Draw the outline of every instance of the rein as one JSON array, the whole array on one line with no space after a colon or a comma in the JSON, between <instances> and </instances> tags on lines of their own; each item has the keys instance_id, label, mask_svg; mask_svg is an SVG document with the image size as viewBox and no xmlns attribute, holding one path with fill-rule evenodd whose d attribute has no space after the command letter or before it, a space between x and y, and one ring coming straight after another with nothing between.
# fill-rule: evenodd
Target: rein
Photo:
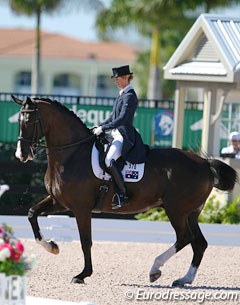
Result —
<instances>
[{"instance_id":1,"label":"rein","mask_svg":"<svg viewBox=\"0 0 240 305\"><path fill-rule=\"evenodd\" d=\"M31 146L34 148L39 148L37 147L45 148L51 150L62 150L70 148L78 145L83 144L90 141L91 140L97 136L94 135L92 135L88 137L73 143L57 146L50 146L50 147L44 144L42 144L38 141L39 142L32 142L32 140L26 139L22 137L18 137L18 140L21 141L30 143L34 143Z\"/></svg>"},{"instance_id":2,"label":"rein","mask_svg":"<svg viewBox=\"0 0 240 305\"><path fill-rule=\"evenodd\" d=\"M88 137L73 143L57 146L54 146L50 147L46 145L42 144L39 143L38 146L39 147L45 148L51 150L51 149L54 150L60 150L58 151L66 149L82 144L89 142L91 139L95 138L95 135L92 135Z\"/></svg>"},{"instance_id":3,"label":"rein","mask_svg":"<svg viewBox=\"0 0 240 305\"><path fill-rule=\"evenodd\" d=\"M33 124L34 124L34 131L32 139L27 139L19 136L18 139L20 141L24 142L31 143L30 146L34 149L36 149L40 147L43 148L50 150L58 150L60 151L66 149L82 144L89 142L91 140L97 136L93 135L73 143L63 145L55 146L48 146L40 143L40 139L38 129L38 122L40 125L41 131L42 129L41 119L38 114L38 109L35 104L35 109L24 109L20 111L20 115L22 113L26 113L35 112L36 114L36 118Z\"/></svg>"}]
</instances>

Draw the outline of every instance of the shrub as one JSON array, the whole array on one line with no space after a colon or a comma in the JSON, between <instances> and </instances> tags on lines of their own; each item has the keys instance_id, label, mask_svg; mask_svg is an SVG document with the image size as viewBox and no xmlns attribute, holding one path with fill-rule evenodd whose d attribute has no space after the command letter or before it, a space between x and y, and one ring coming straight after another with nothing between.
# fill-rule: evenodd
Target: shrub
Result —
<instances>
[{"instance_id":1,"label":"shrub","mask_svg":"<svg viewBox=\"0 0 240 305\"><path fill-rule=\"evenodd\" d=\"M240 197L236 197L233 201L232 203L229 203L225 206L224 221L222 222L227 223L231 223L240 224Z\"/></svg>"},{"instance_id":2,"label":"shrub","mask_svg":"<svg viewBox=\"0 0 240 305\"><path fill-rule=\"evenodd\" d=\"M199 217L199 221L203 223L217 223L222 224L220 223L240 224L240 196L235 198L233 202L229 202L225 205L222 205L219 200L217 200L215 196L211 196L206 203ZM134 217L138 220L161 221L169 221L164 209L160 208L155 208L143 213L138 214Z\"/></svg>"},{"instance_id":3,"label":"shrub","mask_svg":"<svg viewBox=\"0 0 240 305\"><path fill-rule=\"evenodd\" d=\"M154 208L146 212L138 214L134 217L138 220L142 220L157 221L169 221L168 217L164 209L159 207L160 208Z\"/></svg>"},{"instance_id":4,"label":"shrub","mask_svg":"<svg viewBox=\"0 0 240 305\"><path fill-rule=\"evenodd\" d=\"M221 223L223 222L224 214L224 209L219 200L217 200L215 196L211 196L206 203L199 217L199 221L205 223Z\"/></svg>"}]
</instances>

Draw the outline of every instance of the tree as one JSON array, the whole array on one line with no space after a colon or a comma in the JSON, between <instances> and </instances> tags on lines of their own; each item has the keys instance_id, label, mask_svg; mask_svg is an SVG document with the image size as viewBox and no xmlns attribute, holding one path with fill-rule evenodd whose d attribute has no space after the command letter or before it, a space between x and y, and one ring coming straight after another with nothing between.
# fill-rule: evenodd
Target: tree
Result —
<instances>
[{"instance_id":1,"label":"tree","mask_svg":"<svg viewBox=\"0 0 240 305\"><path fill-rule=\"evenodd\" d=\"M175 40L176 42L181 40L196 18L201 13L208 12L213 8L229 6L240 2L240 0L182 0L124 0L113 0L110 7L103 10L97 15L96 24L101 38L106 39L118 28L126 29L133 25L134 25L141 34L147 37L151 37L151 43L149 71L147 97L157 99L161 97L162 93L160 90L162 83L159 78L160 72L160 64L162 56L162 45L166 37L165 33L169 33L172 38L174 31L178 36Z\"/></svg>"},{"instance_id":2,"label":"tree","mask_svg":"<svg viewBox=\"0 0 240 305\"><path fill-rule=\"evenodd\" d=\"M230 7L236 4L239 4L240 2L239 0L194 0L192 4L194 9L196 7L201 9L202 7L203 12L208 13L211 11L209 10L215 10L213 9L219 8ZM190 0L189 5L191 5L191 0Z\"/></svg>"},{"instance_id":3,"label":"tree","mask_svg":"<svg viewBox=\"0 0 240 305\"><path fill-rule=\"evenodd\" d=\"M24 14L30 16L36 16L35 41L35 49L33 61L32 66L32 81L31 94L38 94L40 89L40 71L41 49L40 31L41 23L41 15L44 11L50 13L56 9L56 8L61 6L64 0L50 0L52 1L44 0L9 0L9 3L13 11L18 14Z\"/></svg>"},{"instance_id":4,"label":"tree","mask_svg":"<svg viewBox=\"0 0 240 305\"><path fill-rule=\"evenodd\" d=\"M79 5L79 1L70 2L66 0L8 0L12 10L18 14L24 14L30 16L36 16L35 41L35 47L34 58L32 68L32 84L31 88L32 94L39 94L40 89L41 59L41 41L40 37L41 27L41 15L44 13L51 13L56 10L66 8L66 6L72 4L76 6L84 5L90 8L99 10L103 8L103 3L99 0L89 0L91 1L83 0Z\"/></svg>"},{"instance_id":5,"label":"tree","mask_svg":"<svg viewBox=\"0 0 240 305\"><path fill-rule=\"evenodd\" d=\"M141 34L147 36L151 36L150 64L149 73L148 92L147 97L150 99L158 99L162 97L160 82L160 72L159 59L161 35L165 29L177 29L180 23L183 28L189 28L189 18L187 19L184 14L184 1L176 0L151 0L147 1L143 0L113 0L111 7L100 12L97 17L96 24L99 30L99 33L102 38L106 38L109 32L113 31L120 27L125 28L133 24L134 24Z\"/></svg>"}]
</instances>

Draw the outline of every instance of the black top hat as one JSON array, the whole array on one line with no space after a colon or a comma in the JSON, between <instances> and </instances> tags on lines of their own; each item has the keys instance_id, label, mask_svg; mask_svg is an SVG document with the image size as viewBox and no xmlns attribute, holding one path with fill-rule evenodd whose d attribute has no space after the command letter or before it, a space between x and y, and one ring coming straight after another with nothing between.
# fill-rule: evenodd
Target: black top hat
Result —
<instances>
[{"instance_id":1,"label":"black top hat","mask_svg":"<svg viewBox=\"0 0 240 305\"><path fill-rule=\"evenodd\" d=\"M134 73L130 72L130 70L129 65L125 65L127 66L115 67L117 68L112 68L113 76L112 74L111 78L115 78L120 76L131 75Z\"/></svg>"}]
</instances>

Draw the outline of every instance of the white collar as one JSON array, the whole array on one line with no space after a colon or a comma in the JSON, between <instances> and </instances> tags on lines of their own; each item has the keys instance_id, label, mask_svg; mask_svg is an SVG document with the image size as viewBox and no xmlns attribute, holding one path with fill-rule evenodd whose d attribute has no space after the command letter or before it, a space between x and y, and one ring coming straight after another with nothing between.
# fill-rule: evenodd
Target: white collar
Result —
<instances>
[{"instance_id":1,"label":"white collar","mask_svg":"<svg viewBox=\"0 0 240 305\"><path fill-rule=\"evenodd\" d=\"M124 91L125 93L132 89L133 89L133 88L132 84L128 84L127 86L119 91L119 95L123 95L122 94Z\"/></svg>"}]
</instances>

